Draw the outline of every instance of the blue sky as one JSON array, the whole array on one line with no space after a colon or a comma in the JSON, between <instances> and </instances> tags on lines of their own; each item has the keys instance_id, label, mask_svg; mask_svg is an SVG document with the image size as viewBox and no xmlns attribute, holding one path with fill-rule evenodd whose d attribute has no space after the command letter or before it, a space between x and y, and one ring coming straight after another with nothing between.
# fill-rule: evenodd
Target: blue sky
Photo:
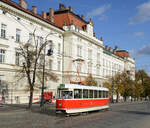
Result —
<instances>
[{"instance_id":1,"label":"blue sky","mask_svg":"<svg viewBox=\"0 0 150 128\"><path fill-rule=\"evenodd\" d=\"M74 12L80 15L84 15L87 19L92 18L94 25L94 31L99 39L102 35L104 41L104 45L109 45L107 46L113 47L116 45L120 47L120 49L124 49L129 51L131 55L135 58L136 62L137 69L142 68L144 68L150 75L150 0L26 0L28 3L28 7L30 10L32 5L36 5L38 9L38 13L41 13L41 11L48 11L50 7L51 8L58 9L59 5L59 3L62 3L67 6L72 6ZM17 2L20 0L14 0L13 1Z\"/></svg>"}]
</instances>

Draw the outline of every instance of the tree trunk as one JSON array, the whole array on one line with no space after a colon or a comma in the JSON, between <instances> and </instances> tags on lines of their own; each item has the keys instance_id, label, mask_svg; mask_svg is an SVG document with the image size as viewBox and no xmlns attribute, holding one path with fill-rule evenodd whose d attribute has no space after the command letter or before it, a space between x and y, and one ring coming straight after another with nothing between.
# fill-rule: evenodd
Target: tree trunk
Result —
<instances>
[{"instance_id":1,"label":"tree trunk","mask_svg":"<svg viewBox=\"0 0 150 128\"><path fill-rule=\"evenodd\" d=\"M117 91L117 94L116 103L120 102L119 101L119 93Z\"/></svg>"},{"instance_id":2,"label":"tree trunk","mask_svg":"<svg viewBox=\"0 0 150 128\"><path fill-rule=\"evenodd\" d=\"M28 108L31 109L32 107L33 95L33 91L34 91L33 87L34 86L30 87L30 92L29 103Z\"/></svg>"},{"instance_id":3,"label":"tree trunk","mask_svg":"<svg viewBox=\"0 0 150 128\"><path fill-rule=\"evenodd\" d=\"M124 96L124 102L126 102L126 98L128 97Z\"/></svg>"},{"instance_id":4,"label":"tree trunk","mask_svg":"<svg viewBox=\"0 0 150 128\"><path fill-rule=\"evenodd\" d=\"M113 94L111 96L111 103L114 103Z\"/></svg>"}]
</instances>

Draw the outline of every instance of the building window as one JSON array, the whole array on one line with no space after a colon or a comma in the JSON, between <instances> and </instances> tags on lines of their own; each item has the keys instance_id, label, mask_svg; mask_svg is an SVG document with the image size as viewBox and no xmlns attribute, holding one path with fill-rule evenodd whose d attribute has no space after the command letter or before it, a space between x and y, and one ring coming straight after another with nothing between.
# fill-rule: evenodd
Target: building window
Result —
<instances>
[{"instance_id":1,"label":"building window","mask_svg":"<svg viewBox=\"0 0 150 128\"><path fill-rule=\"evenodd\" d=\"M16 61L15 62L18 67L20 63L18 62L20 62L19 59L20 61L19 56L20 56L18 52L16 52Z\"/></svg>"},{"instance_id":2,"label":"building window","mask_svg":"<svg viewBox=\"0 0 150 128\"><path fill-rule=\"evenodd\" d=\"M0 63L4 63L5 61L5 50L1 49L0 50Z\"/></svg>"},{"instance_id":3,"label":"building window","mask_svg":"<svg viewBox=\"0 0 150 128\"><path fill-rule=\"evenodd\" d=\"M61 50L61 45L62 44L58 43L58 54L60 54Z\"/></svg>"},{"instance_id":4,"label":"building window","mask_svg":"<svg viewBox=\"0 0 150 128\"><path fill-rule=\"evenodd\" d=\"M97 64L100 64L100 53L97 53Z\"/></svg>"},{"instance_id":5,"label":"building window","mask_svg":"<svg viewBox=\"0 0 150 128\"><path fill-rule=\"evenodd\" d=\"M90 64L88 64L88 73L91 73L92 75L92 65Z\"/></svg>"},{"instance_id":6,"label":"building window","mask_svg":"<svg viewBox=\"0 0 150 128\"><path fill-rule=\"evenodd\" d=\"M21 30L20 29L16 29L16 42L20 42L21 32Z\"/></svg>"},{"instance_id":7,"label":"building window","mask_svg":"<svg viewBox=\"0 0 150 128\"><path fill-rule=\"evenodd\" d=\"M0 87L2 87L2 84L3 76L0 75ZM1 94L1 89L0 92Z\"/></svg>"},{"instance_id":8,"label":"building window","mask_svg":"<svg viewBox=\"0 0 150 128\"><path fill-rule=\"evenodd\" d=\"M43 42L43 37L40 37L40 48L42 46Z\"/></svg>"},{"instance_id":9,"label":"building window","mask_svg":"<svg viewBox=\"0 0 150 128\"><path fill-rule=\"evenodd\" d=\"M6 25L2 24L1 25L1 36L2 38L6 38Z\"/></svg>"},{"instance_id":10,"label":"building window","mask_svg":"<svg viewBox=\"0 0 150 128\"><path fill-rule=\"evenodd\" d=\"M103 57L103 66L105 66L105 63L104 65L105 61Z\"/></svg>"},{"instance_id":11,"label":"building window","mask_svg":"<svg viewBox=\"0 0 150 128\"><path fill-rule=\"evenodd\" d=\"M78 57L82 57L82 46L78 45L77 46L77 55Z\"/></svg>"},{"instance_id":12,"label":"building window","mask_svg":"<svg viewBox=\"0 0 150 128\"><path fill-rule=\"evenodd\" d=\"M81 69L82 63L81 62L77 62L77 68L78 72L82 72L82 67Z\"/></svg>"},{"instance_id":13,"label":"building window","mask_svg":"<svg viewBox=\"0 0 150 128\"><path fill-rule=\"evenodd\" d=\"M52 60L49 60L49 69L52 70L52 66L53 62Z\"/></svg>"},{"instance_id":14,"label":"building window","mask_svg":"<svg viewBox=\"0 0 150 128\"><path fill-rule=\"evenodd\" d=\"M101 68L97 67L96 72L97 75L100 75L100 69Z\"/></svg>"},{"instance_id":15,"label":"building window","mask_svg":"<svg viewBox=\"0 0 150 128\"><path fill-rule=\"evenodd\" d=\"M61 69L61 61L58 61L58 63L57 68L59 72Z\"/></svg>"},{"instance_id":16,"label":"building window","mask_svg":"<svg viewBox=\"0 0 150 128\"><path fill-rule=\"evenodd\" d=\"M32 43L33 38L33 34L31 33L29 33L29 43Z\"/></svg>"},{"instance_id":17,"label":"building window","mask_svg":"<svg viewBox=\"0 0 150 128\"><path fill-rule=\"evenodd\" d=\"M88 49L88 59L92 60L92 50L90 49Z\"/></svg>"}]
</instances>

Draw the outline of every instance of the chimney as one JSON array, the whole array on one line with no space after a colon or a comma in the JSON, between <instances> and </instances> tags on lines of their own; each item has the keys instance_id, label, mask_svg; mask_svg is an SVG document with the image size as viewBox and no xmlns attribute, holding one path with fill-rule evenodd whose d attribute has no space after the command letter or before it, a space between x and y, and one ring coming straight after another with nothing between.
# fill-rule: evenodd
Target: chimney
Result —
<instances>
[{"instance_id":1,"label":"chimney","mask_svg":"<svg viewBox=\"0 0 150 128\"><path fill-rule=\"evenodd\" d=\"M20 0L20 3L19 3L22 8L27 9L27 4L26 0Z\"/></svg>"},{"instance_id":2,"label":"chimney","mask_svg":"<svg viewBox=\"0 0 150 128\"><path fill-rule=\"evenodd\" d=\"M114 49L113 48L113 53L116 54L116 50Z\"/></svg>"},{"instance_id":3,"label":"chimney","mask_svg":"<svg viewBox=\"0 0 150 128\"><path fill-rule=\"evenodd\" d=\"M103 41L103 39L104 38L100 37L100 41Z\"/></svg>"},{"instance_id":4,"label":"chimney","mask_svg":"<svg viewBox=\"0 0 150 128\"><path fill-rule=\"evenodd\" d=\"M71 6L69 6L69 11L72 12L73 11Z\"/></svg>"},{"instance_id":5,"label":"chimney","mask_svg":"<svg viewBox=\"0 0 150 128\"><path fill-rule=\"evenodd\" d=\"M93 36L96 37L96 35L97 34L93 33Z\"/></svg>"},{"instance_id":6,"label":"chimney","mask_svg":"<svg viewBox=\"0 0 150 128\"><path fill-rule=\"evenodd\" d=\"M51 7L49 10L49 18L50 22L52 22L53 24L54 20L54 11Z\"/></svg>"},{"instance_id":7,"label":"chimney","mask_svg":"<svg viewBox=\"0 0 150 128\"><path fill-rule=\"evenodd\" d=\"M110 46L109 51L112 52L113 52L113 50Z\"/></svg>"},{"instance_id":8,"label":"chimney","mask_svg":"<svg viewBox=\"0 0 150 128\"><path fill-rule=\"evenodd\" d=\"M91 18L90 19L88 23L92 25L93 27L94 25Z\"/></svg>"},{"instance_id":9,"label":"chimney","mask_svg":"<svg viewBox=\"0 0 150 128\"><path fill-rule=\"evenodd\" d=\"M35 14L37 14L37 7L36 6L32 6L32 12Z\"/></svg>"},{"instance_id":10,"label":"chimney","mask_svg":"<svg viewBox=\"0 0 150 128\"><path fill-rule=\"evenodd\" d=\"M85 17L82 15L81 18L83 21Z\"/></svg>"},{"instance_id":11,"label":"chimney","mask_svg":"<svg viewBox=\"0 0 150 128\"><path fill-rule=\"evenodd\" d=\"M105 47L105 50L109 49L108 48L107 44Z\"/></svg>"},{"instance_id":12,"label":"chimney","mask_svg":"<svg viewBox=\"0 0 150 128\"><path fill-rule=\"evenodd\" d=\"M115 46L114 50L119 50L119 47L117 46Z\"/></svg>"},{"instance_id":13,"label":"chimney","mask_svg":"<svg viewBox=\"0 0 150 128\"><path fill-rule=\"evenodd\" d=\"M47 16L45 11L42 11L42 16L45 20L46 19L46 15Z\"/></svg>"},{"instance_id":14,"label":"chimney","mask_svg":"<svg viewBox=\"0 0 150 128\"><path fill-rule=\"evenodd\" d=\"M59 10L60 10L64 9L64 5L60 3L59 6Z\"/></svg>"}]
</instances>

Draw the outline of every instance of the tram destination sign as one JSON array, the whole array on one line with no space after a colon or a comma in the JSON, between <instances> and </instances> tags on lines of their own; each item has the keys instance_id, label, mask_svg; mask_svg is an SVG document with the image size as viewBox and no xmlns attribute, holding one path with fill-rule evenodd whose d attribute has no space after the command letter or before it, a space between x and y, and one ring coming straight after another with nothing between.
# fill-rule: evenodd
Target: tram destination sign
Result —
<instances>
[{"instance_id":1,"label":"tram destination sign","mask_svg":"<svg viewBox=\"0 0 150 128\"><path fill-rule=\"evenodd\" d=\"M59 88L65 88L65 84L60 84Z\"/></svg>"}]
</instances>

